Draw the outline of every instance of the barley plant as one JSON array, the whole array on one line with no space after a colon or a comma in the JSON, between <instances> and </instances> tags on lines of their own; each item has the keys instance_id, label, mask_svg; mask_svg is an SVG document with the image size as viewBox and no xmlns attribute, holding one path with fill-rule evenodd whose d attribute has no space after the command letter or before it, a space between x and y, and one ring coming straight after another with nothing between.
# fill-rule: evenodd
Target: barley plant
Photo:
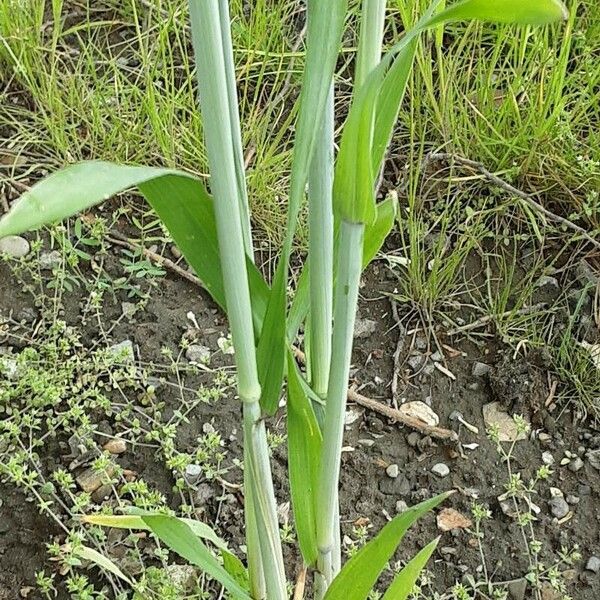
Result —
<instances>
[{"instance_id":1,"label":"barley plant","mask_svg":"<svg viewBox=\"0 0 600 600\"><path fill-rule=\"evenodd\" d=\"M307 0L306 62L297 117L285 236L272 281L268 283L255 264L233 60L228 0L189 0L201 112L210 170L210 196L201 179L175 170L94 162L77 163L46 178L24 194L0 222L0 237L14 235L70 216L136 186L163 222L214 300L227 314L235 351L238 395L243 408L245 521L247 566L230 553L208 525L166 514L84 515L85 521L105 526L151 530L166 546L219 582L231 597L247 600L288 598L288 580L282 553L265 419L278 411L282 389L286 389L290 488L299 544L305 566L314 573L312 589L305 592L320 600L367 599L410 524L445 499L445 494L426 501L394 518L342 567L341 560L338 490L344 419L360 274L380 248L396 220L394 199L377 203L377 183L422 33L451 21L476 19L529 26L547 24L565 17L565 7L557 0L464 0L447 4L435 0L419 21L382 55L386 0L363 0L352 103L334 153L334 78L349 0ZM309 215L309 252L292 301L288 303L288 273L296 226L306 195ZM383 597L387 600L405 599L437 544L437 539L425 546L397 575ZM117 566L90 548L85 557L129 582ZM302 327L305 333L301 352L296 336Z\"/></svg>"}]
</instances>

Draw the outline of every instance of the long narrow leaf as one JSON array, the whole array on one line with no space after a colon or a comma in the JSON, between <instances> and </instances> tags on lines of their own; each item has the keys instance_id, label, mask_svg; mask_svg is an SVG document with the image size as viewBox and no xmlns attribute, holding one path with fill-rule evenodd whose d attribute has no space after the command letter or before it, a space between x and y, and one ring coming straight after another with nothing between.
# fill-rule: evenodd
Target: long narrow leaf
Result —
<instances>
[{"instance_id":1,"label":"long narrow leaf","mask_svg":"<svg viewBox=\"0 0 600 600\"><path fill-rule=\"evenodd\" d=\"M80 546L75 549L75 554L80 558L92 562L101 568L113 574L131 586L133 586L133 582L126 576L116 564L107 557L95 550L86 546Z\"/></svg>"},{"instance_id":2,"label":"long narrow leaf","mask_svg":"<svg viewBox=\"0 0 600 600\"><path fill-rule=\"evenodd\" d=\"M288 463L293 509L299 543L305 563L310 566L315 562L318 554L316 534L315 499L322 439L321 432L310 401L304 391L294 358L289 351L288 356L288 388L287 411L288 447Z\"/></svg>"},{"instance_id":3,"label":"long narrow leaf","mask_svg":"<svg viewBox=\"0 0 600 600\"><path fill-rule=\"evenodd\" d=\"M383 600L405 600L412 591L414 586L417 581L420 574L438 545L440 537L431 542L414 556L396 576L384 595Z\"/></svg>"},{"instance_id":4,"label":"long narrow leaf","mask_svg":"<svg viewBox=\"0 0 600 600\"><path fill-rule=\"evenodd\" d=\"M120 165L98 161L89 161L70 166L53 174L35 185L20 198L10 212L0 220L0 237L19 233L72 216L108 199L116 194L137 186L165 224L174 240L215 301L224 308L225 302L215 221L212 201L200 180L186 173L169 169ZM268 288L260 272L248 260L249 281L251 289L255 324L262 325L268 299Z\"/></svg>"},{"instance_id":5,"label":"long narrow leaf","mask_svg":"<svg viewBox=\"0 0 600 600\"><path fill-rule=\"evenodd\" d=\"M392 556L409 527L422 516L433 509L451 494L446 493L425 501L411 508L396 517L383 528L378 535L355 554L344 566L329 588L324 600L365 600L375 584L380 574Z\"/></svg>"},{"instance_id":6,"label":"long narrow leaf","mask_svg":"<svg viewBox=\"0 0 600 600\"><path fill-rule=\"evenodd\" d=\"M164 515L146 515L141 518L155 535L172 550L191 563L199 567L211 577L220 583L236 598L240 600L252 600L247 592L221 565L209 550L193 532L189 526L177 518Z\"/></svg>"}]
</instances>

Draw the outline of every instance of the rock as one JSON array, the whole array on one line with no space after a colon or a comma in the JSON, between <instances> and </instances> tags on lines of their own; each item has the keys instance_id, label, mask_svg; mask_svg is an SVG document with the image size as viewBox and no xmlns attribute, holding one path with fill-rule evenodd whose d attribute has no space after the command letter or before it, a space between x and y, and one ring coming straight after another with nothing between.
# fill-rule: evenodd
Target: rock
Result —
<instances>
[{"instance_id":1,"label":"rock","mask_svg":"<svg viewBox=\"0 0 600 600\"><path fill-rule=\"evenodd\" d=\"M115 438L108 441L103 447L104 450L112 454L116 455L124 453L127 449L127 445L125 440L121 438Z\"/></svg>"},{"instance_id":2,"label":"rock","mask_svg":"<svg viewBox=\"0 0 600 600\"><path fill-rule=\"evenodd\" d=\"M231 337L231 336L226 337L220 336L217 341L217 345L223 354L228 355L234 355L235 351Z\"/></svg>"},{"instance_id":3,"label":"rock","mask_svg":"<svg viewBox=\"0 0 600 600\"><path fill-rule=\"evenodd\" d=\"M165 570L168 577L179 592L191 592L195 586L196 576L196 570L190 565L171 564L167 566Z\"/></svg>"},{"instance_id":4,"label":"rock","mask_svg":"<svg viewBox=\"0 0 600 600\"><path fill-rule=\"evenodd\" d=\"M404 403L398 408L402 413L408 416L418 419L424 423L431 426L439 426L439 417L428 405L420 401L414 401L412 402Z\"/></svg>"},{"instance_id":5,"label":"rock","mask_svg":"<svg viewBox=\"0 0 600 600\"><path fill-rule=\"evenodd\" d=\"M202 506L206 505L215 495L213 488L207 483L202 483L197 486L194 494L194 498L197 505Z\"/></svg>"},{"instance_id":6,"label":"rock","mask_svg":"<svg viewBox=\"0 0 600 600\"><path fill-rule=\"evenodd\" d=\"M568 468L571 472L575 473L579 471L583 468L584 464L583 460L580 457L576 457L568 463Z\"/></svg>"},{"instance_id":7,"label":"rock","mask_svg":"<svg viewBox=\"0 0 600 600\"><path fill-rule=\"evenodd\" d=\"M134 317L137 310L137 304L130 302L121 302L121 310L124 317L130 320Z\"/></svg>"},{"instance_id":8,"label":"rock","mask_svg":"<svg viewBox=\"0 0 600 600\"><path fill-rule=\"evenodd\" d=\"M193 485L199 480L202 474L202 469L200 465L191 463L187 466L185 470L185 479L189 485Z\"/></svg>"},{"instance_id":9,"label":"rock","mask_svg":"<svg viewBox=\"0 0 600 600\"><path fill-rule=\"evenodd\" d=\"M390 478L395 479L399 476L399 468L397 464L390 464L386 469L386 473Z\"/></svg>"},{"instance_id":10,"label":"rock","mask_svg":"<svg viewBox=\"0 0 600 600\"><path fill-rule=\"evenodd\" d=\"M417 432L411 432L406 438L407 443L412 447L417 447L421 437Z\"/></svg>"},{"instance_id":11,"label":"rock","mask_svg":"<svg viewBox=\"0 0 600 600\"><path fill-rule=\"evenodd\" d=\"M600 470L600 452L597 450L593 451L588 452L587 457L590 464L594 469L599 470Z\"/></svg>"},{"instance_id":12,"label":"rock","mask_svg":"<svg viewBox=\"0 0 600 600\"><path fill-rule=\"evenodd\" d=\"M565 499L559 496L555 496L549 501L549 505L552 515L558 519L561 519L568 515L570 509L568 504Z\"/></svg>"},{"instance_id":13,"label":"rock","mask_svg":"<svg viewBox=\"0 0 600 600\"><path fill-rule=\"evenodd\" d=\"M397 478L386 477L379 482L379 489L384 495L401 496L409 495L411 486L407 478L404 475L400 474Z\"/></svg>"},{"instance_id":14,"label":"rock","mask_svg":"<svg viewBox=\"0 0 600 600\"><path fill-rule=\"evenodd\" d=\"M368 448L372 447L375 443L375 441L371 439L365 439L367 438L363 439L359 439L358 441L358 444L364 447Z\"/></svg>"},{"instance_id":15,"label":"rock","mask_svg":"<svg viewBox=\"0 0 600 600\"><path fill-rule=\"evenodd\" d=\"M97 503L97 504L101 503L109 497L112 491L112 487L109 483L104 485L102 485L92 493L91 497L93 502Z\"/></svg>"},{"instance_id":16,"label":"rock","mask_svg":"<svg viewBox=\"0 0 600 600\"><path fill-rule=\"evenodd\" d=\"M107 350L111 357L115 360L124 363L133 363L135 359L133 343L131 340L125 340L117 344L110 346Z\"/></svg>"},{"instance_id":17,"label":"rock","mask_svg":"<svg viewBox=\"0 0 600 600\"><path fill-rule=\"evenodd\" d=\"M403 500L398 500L395 507L397 515L398 514L400 514L404 512L409 508L407 503Z\"/></svg>"},{"instance_id":18,"label":"rock","mask_svg":"<svg viewBox=\"0 0 600 600\"><path fill-rule=\"evenodd\" d=\"M542 461L544 465L551 466L555 462L554 458L551 452L547 451L546 451L542 453Z\"/></svg>"},{"instance_id":19,"label":"rock","mask_svg":"<svg viewBox=\"0 0 600 600\"><path fill-rule=\"evenodd\" d=\"M30 244L25 238L18 236L6 236L0 240L0 255L5 254L13 258L21 258L30 253Z\"/></svg>"},{"instance_id":20,"label":"rock","mask_svg":"<svg viewBox=\"0 0 600 600\"><path fill-rule=\"evenodd\" d=\"M352 409L348 409L345 414L344 423L347 428L352 425L359 420L362 416L362 411Z\"/></svg>"},{"instance_id":21,"label":"rock","mask_svg":"<svg viewBox=\"0 0 600 600\"><path fill-rule=\"evenodd\" d=\"M91 468L86 469L79 474L76 478L77 483L83 491L91 494L104 485L106 476L111 476L114 472L114 467L109 467L104 471L97 471Z\"/></svg>"},{"instance_id":22,"label":"rock","mask_svg":"<svg viewBox=\"0 0 600 600\"><path fill-rule=\"evenodd\" d=\"M511 518L518 518L518 512L515 507L513 502L508 500L499 501L500 508L505 515Z\"/></svg>"},{"instance_id":23,"label":"rock","mask_svg":"<svg viewBox=\"0 0 600 600\"><path fill-rule=\"evenodd\" d=\"M507 587L508 589L509 597L513 600L524 600L527 587L527 580L523 578L510 582Z\"/></svg>"},{"instance_id":24,"label":"rock","mask_svg":"<svg viewBox=\"0 0 600 600\"><path fill-rule=\"evenodd\" d=\"M575 495L569 494L566 498L567 503L571 505L575 505L579 504L580 500L580 498L579 497Z\"/></svg>"},{"instance_id":25,"label":"rock","mask_svg":"<svg viewBox=\"0 0 600 600\"><path fill-rule=\"evenodd\" d=\"M466 529L472 527L472 521L468 518L456 510L451 508L445 508L440 511L436 518L437 525L440 530L445 532L457 529Z\"/></svg>"},{"instance_id":26,"label":"rock","mask_svg":"<svg viewBox=\"0 0 600 600\"><path fill-rule=\"evenodd\" d=\"M537 283L537 287L541 288L547 286L552 287L559 288L559 284L558 280L554 277L548 276L541 276Z\"/></svg>"},{"instance_id":27,"label":"rock","mask_svg":"<svg viewBox=\"0 0 600 600\"><path fill-rule=\"evenodd\" d=\"M561 600L563 597L563 595L552 587L550 583L544 581L541 588L541 600Z\"/></svg>"},{"instance_id":28,"label":"rock","mask_svg":"<svg viewBox=\"0 0 600 600\"><path fill-rule=\"evenodd\" d=\"M514 421L507 413L500 410L500 406L498 402L487 403L483 408L483 416L486 427L486 429L497 428L499 433L499 441L504 442L522 441L527 439L527 434L524 432L518 433L516 425Z\"/></svg>"},{"instance_id":29,"label":"rock","mask_svg":"<svg viewBox=\"0 0 600 600\"><path fill-rule=\"evenodd\" d=\"M424 367L426 363L427 358L423 355L414 355L409 357L407 361L411 369L415 373L421 371Z\"/></svg>"},{"instance_id":30,"label":"rock","mask_svg":"<svg viewBox=\"0 0 600 600\"><path fill-rule=\"evenodd\" d=\"M485 363L479 362L475 362L472 367L472 375L479 378L484 377L490 374L493 370L491 366Z\"/></svg>"},{"instance_id":31,"label":"rock","mask_svg":"<svg viewBox=\"0 0 600 600\"><path fill-rule=\"evenodd\" d=\"M178 247L174 245L173 245L171 246L170 247L170 251L173 257L177 259L181 258L182 254Z\"/></svg>"},{"instance_id":32,"label":"rock","mask_svg":"<svg viewBox=\"0 0 600 600\"><path fill-rule=\"evenodd\" d=\"M186 351L186 357L190 362L198 364L208 365L210 362L212 354L210 349L203 345L199 345L193 344L188 347Z\"/></svg>"},{"instance_id":33,"label":"rock","mask_svg":"<svg viewBox=\"0 0 600 600\"><path fill-rule=\"evenodd\" d=\"M441 478L443 478L449 475L450 471L449 467L444 463L437 463L432 467L431 471L436 475Z\"/></svg>"},{"instance_id":34,"label":"rock","mask_svg":"<svg viewBox=\"0 0 600 600\"><path fill-rule=\"evenodd\" d=\"M430 358L433 362L443 362L444 360L444 355L438 350L431 355Z\"/></svg>"},{"instance_id":35,"label":"rock","mask_svg":"<svg viewBox=\"0 0 600 600\"><path fill-rule=\"evenodd\" d=\"M38 264L40 269L46 271L51 271L61 266L62 260L62 254L57 250L52 250L54 251L41 253L38 260Z\"/></svg>"},{"instance_id":36,"label":"rock","mask_svg":"<svg viewBox=\"0 0 600 600\"><path fill-rule=\"evenodd\" d=\"M600 570L600 558L596 556L591 556L588 560L586 564L586 570L591 571L597 574Z\"/></svg>"},{"instance_id":37,"label":"rock","mask_svg":"<svg viewBox=\"0 0 600 600\"><path fill-rule=\"evenodd\" d=\"M377 328L377 322L373 320L369 319L363 319L357 318L355 322L354 333L354 338L367 338L375 333Z\"/></svg>"}]
</instances>

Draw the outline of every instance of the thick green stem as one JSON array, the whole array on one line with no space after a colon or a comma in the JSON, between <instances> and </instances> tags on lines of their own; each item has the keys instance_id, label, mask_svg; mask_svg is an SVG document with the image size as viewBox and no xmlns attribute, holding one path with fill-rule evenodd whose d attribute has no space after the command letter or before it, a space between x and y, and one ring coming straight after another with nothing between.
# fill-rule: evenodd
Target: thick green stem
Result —
<instances>
[{"instance_id":1,"label":"thick green stem","mask_svg":"<svg viewBox=\"0 0 600 600\"><path fill-rule=\"evenodd\" d=\"M317 494L317 540L319 551L319 570L324 580L324 588L329 585L334 575L333 567L335 562L333 556L336 536L338 492L338 486L349 373L350 368L354 328L362 263L364 224L341 221L340 230L337 277L335 285L334 318L331 361L323 437L323 442Z\"/></svg>"},{"instance_id":2,"label":"thick green stem","mask_svg":"<svg viewBox=\"0 0 600 600\"><path fill-rule=\"evenodd\" d=\"M211 175L211 187L215 200L214 205L227 311L233 341L238 379L238 392L244 407L244 430L245 460L248 471L246 482L250 487L250 503L254 511L254 519L248 519L252 529L248 532L249 554L260 554L268 600L286 600L286 582L266 435L266 429L261 417L260 404L261 388L258 377L254 330L246 264L246 246L241 208L239 181L236 164L237 146L233 139L239 136L239 120L232 119L231 92L228 81L222 29L230 26L222 21L220 0L190 0L190 9L204 131ZM255 585L260 591L260 575L255 573ZM253 558L253 569L260 563Z\"/></svg>"},{"instance_id":3,"label":"thick green stem","mask_svg":"<svg viewBox=\"0 0 600 600\"><path fill-rule=\"evenodd\" d=\"M327 108L310 168L308 197L309 205L309 267L310 289L310 371L313 390L324 400L327 392L331 351L333 280L333 219L332 196L334 165L334 98L332 86L327 102Z\"/></svg>"},{"instance_id":4,"label":"thick green stem","mask_svg":"<svg viewBox=\"0 0 600 600\"><path fill-rule=\"evenodd\" d=\"M386 6L386 0L363 0L360 35L355 76L355 88L357 89L363 84L371 70L377 66L381 60Z\"/></svg>"},{"instance_id":5,"label":"thick green stem","mask_svg":"<svg viewBox=\"0 0 600 600\"><path fill-rule=\"evenodd\" d=\"M266 600L266 587L263 568L258 530L256 519L256 511L253 496L253 485L251 479L251 469L244 469L244 497L245 501L244 510L246 533L248 572L251 596L256 600ZM245 442L244 447L244 455L248 456L250 452Z\"/></svg>"}]
</instances>

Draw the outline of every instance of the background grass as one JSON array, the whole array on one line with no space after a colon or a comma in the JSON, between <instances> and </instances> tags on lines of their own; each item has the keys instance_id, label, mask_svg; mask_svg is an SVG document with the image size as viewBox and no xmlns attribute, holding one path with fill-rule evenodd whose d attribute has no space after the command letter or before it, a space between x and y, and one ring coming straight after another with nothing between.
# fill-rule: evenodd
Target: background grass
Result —
<instances>
[{"instance_id":1,"label":"background grass","mask_svg":"<svg viewBox=\"0 0 600 600\"><path fill-rule=\"evenodd\" d=\"M488 317L495 333L509 345L553 348L553 369L568 383L564 396L581 400L586 408L598 404L599 374L580 347L581 334L576 324L558 332L551 317L562 311L577 321L576 305L569 301L568 276L583 257L581 240L535 214L508 193L493 189L477 172L426 162L426 154L440 150L479 161L500 177L534 195L539 202L597 235L600 221L600 17L595 0L569 0L570 18L566 24L540 29L454 24L425 38L400 117L384 178L384 187L398 190L402 207L395 247L390 250L398 277L398 296L429 325L452 320L451 310L468 307L473 318ZM37 176L68 162L90 158L177 166L201 174L206 170L200 119L196 108L185 0L116 0L64 2L60 0L0 0L0 175L14 195ZM283 228L296 99L303 63L303 3L296 0L231 0L233 35L252 211L266 256L277 251ZM353 0L337 80L339 114L344 115L349 100L358 0ZM387 41L394 39L424 10L426 0L389 1ZM558 271L562 288L546 311L521 313L539 294L539 280ZM597 284L591 314L599 322ZM304 231L301 226L298 244L304 246ZM488 276L484 282L475 276L483 271Z\"/></svg>"}]
</instances>

